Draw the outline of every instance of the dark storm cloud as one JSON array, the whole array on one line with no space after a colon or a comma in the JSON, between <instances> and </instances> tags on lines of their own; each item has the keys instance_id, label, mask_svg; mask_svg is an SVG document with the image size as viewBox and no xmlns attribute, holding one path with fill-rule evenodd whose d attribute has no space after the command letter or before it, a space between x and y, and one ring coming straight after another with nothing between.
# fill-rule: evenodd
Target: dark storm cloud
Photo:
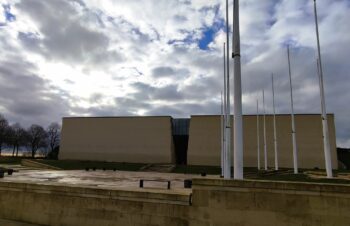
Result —
<instances>
[{"instance_id":1,"label":"dark storm cloud","mask_svg":"<svg viewBox=\"0 0 350 226\"><path fill-rule=\"evenodd\" d=\"M134 96L130 95L130 97L121 97L115 98L115 103L117 108L120 109L128 109L127 112L132 112L136 111L140 109L146 109L151 107L151 105L145 100L136 99Z\"/></svg>"},{"instance_id":2,"label":"dark storm cloud","mask_svg":"<svg viewBox=\"0 0 350 226\"><path fill-rule=\"evenodd\" d=\"M189 117L192 115L206 115L219 114L220 112L220 107L218 103L217 102L213 102L207 103L209 102L205 103L181 103L163 106L156 106L152 108L146 112L146 115L169 115L175 117Z\"/></svg>"},{"instance_id":3,"label":"dark storm cloud","mask_svg":"<svg viewBox=\"0 0 350 226\"><path fill-rule=\"evenodd\" d=\"M188 69L184 68L179 68L181 69L171 67L169 66L162 66L160 67L156 67L152 69L152 76L155 78L165 78L169 77L181 79L189 75L190 73L190 71Z\"/></svg>"},{"instance_id":4,"label":"dark storm cloud","mask_svg":"<svg viewBox=\"0 0 350 226\"><path fill-rule=\"evenodd\" d=\"M169 85L162 87L156 87L143 83L139 82L132 85L136 92L126 95L129 97L124 97L116 98L115 101L116 105L114 109L128 109L124 113L127 115L133 115L139 110L144 110L146 115L169 115L175 117L188 117L193 114L218 114L220 111L220 105L217 101L209 100L203 97L203 87L193 87L193 93L188 93L184 90L180 90L176 85ZM200 100L196 103L188 103L187 100L192 100L197 98ZM154 101L164 101L164 104L154 104ZM209 86L206 92L210 95ZM195 95L196 91L200 91L201 92ZM110 112L115 112L112 108Z\"/></svg>"},{"instance_id":5,"label":"dark storm cloud","mask_svg":"<svg viewBox=\"0 0 350 226\"><path fill-rule=\"evenodd\" d=\"M176 22L180 23L184 22L188 20L188 18L182 15L175 15L173 18Z\"/></svg>"},{"instance_id":6,"label":"dark storm cloud","mask_svg":"<svg viewBox=\"0 0 350 226\"><path fill-rule=\"evenodd\" d=\"M31 51L40 51L40 40L38 36L38 34L30 33L19 32L17 37L23 45L26 48Z\"/></svg>"},{"instance_id":7,"label":"dark storm cloud","mask_svg":"<svg viewBox=\"0 0 350 226\"><path fill-rule=\"evenodd\" d=\"M101 93L95 93L91 95L89 99L89 102L95 104L97 104L103 100L104 95Z\"/></svg>"},{"instance_id":8,"label":"dark storm cloud","mask_svg":"<svg viewBox=\"0 0 350 226\"><path fill-rule=\"evenodd\" d=\"M166 85L168 86L157 88L156 88L153 94L152 96L151 94L151 98L157 100L176 101L181 100L185 97L184 96L179 90L177 85Z\"/></svg>"},{"instance_id":9,"label":"dark storm cloud","mask_svg":"<svg viewBox=\"0 0 350 226\"><path fill-rule=\"evenodd\" d=\"M134 111L133 113L131 108L124 108L121 106L113 106L108 105L110 106L103 106L93 107L83 110L79 111L82 112L84 112L85 111L88 115L93 116L97 116L101 117L108 116L108 117L113 116L131 116L136 115Z\"/></svg>"},{"instance_id":10,"label":"dark storm cloud","mask_svg":"<svg viewBox=\"0 0 350 226\"><path fill-rule=\"evenodd\" d=\"M125 106L129 109L135 110L140 109L145 110L147 115L170 115L174 117L188 117L193 114L219 114L220 110L220 103L214 100L211 100L207 97L216 98L214 97L220 98L220 94L214 92L220 84L213 78L200 78L199 80L181 90L175 85L169 85L162 87L156 87L140 82L132 84L137 91L128 95L128 98L117 98L116 101L118 107ZM164 101L164 104L153 104L154 101ZM197 100L196 103L188 103L188 99L192 101Z\"/></svg>"},{"instance_id":11,"label":"dark storm cloud","mask_svg":"<svg viewBox=\"0 0 350 226\"><path fill-rule=\"evenodd\" d=\"M145 100L158 100L175 101L179 101L183 100L184 96L179 90L177 85L168 85L161 87L157 87L144 83L138 82L133 84L133 87L138 91L132 95L136 98L136 100L142 101Z\"/></svg>"},{"instance_id":12,"label":"dark storm cloud","mask_svg":"<svg viewBox=\"0 0 350 226\"><path fill-rule=\"evenodd\" d=\"M64 95L65 94L56 87L49 86L46 81L31 71L35 71L35 67L33 64L23 61L19 58L14 59L9 59L5 61L0 61L0 106L5 109L4 115L12 122L16 122L19 121L25 125L28 125L32 123L37 123L45 126L53 120L60 122L62 115L67 113L69 106L66 100L62 99L60 94ZM58 94L50 93L55 90Z\"/></svg>"},{"instance_id":13,"label":"dark storm cloud","mask_svg":"<svg viewBox=\"0 0 350 226\"><path fill-rule=\"evenodd\" d=\"M243 69L243 89L244 93L262 97L261 96L262 90L265 89L266 98L268 107L270 107L272 96L272 87L271 74L274 73L274 78L276 98L276 106L278 111L282 111L279 109L289 109L290 99L289 86L288 65L286 49L280 49L272 52L267 57L260 61L246 65ZM319 103L312 101L319 95L313 90L318 88L318 80L316 72L316 64L314 60L314 50L306 48L301 49L291 49L291 66L293 89L297 112L314 112L318 109Z\"/></svg>"},{"instance_id":14,"label":"dark storm cloud","mask_svg":"<svg viewBox=\"0 0 350 226\"><path fill-rule=\"evenodd\" d=\"M181 94L182 92L186 99L195 100L201 100L201 101L210 99L211 98L215 97L219 98L220 96L220 92L223 86L223 82L219 79L216 77L205 77L203 76L196 79L194 79L192 83L188 85L183 86L181 90Z\"/></svg>"},{"instance_id":15,"label":"dark storm cloud","mask_svg":"<svg viewBox=\"0 0 350 226\"><path fill-rule=\"evenodd\" d=\"M152 76L157 77L165 77L173 75L176 73L174 69L171 67L157 67L152 70Z\"/></svg>"},{"instance_id":16,"label":"dark storm cloud","mask_svg":"<svg viewBox=\"0 0 350 226\"><path fill-rule=\"evenodd\" d=\"M50 59L59 59L71 63L81 62L92 63L98 65L102 63L119 62L123 61L122 54L115 51L108 51L109 39L106 35L98 31L90 29L82 24L82 18L77 17L78 13L75 5L68 1L54 0L47 1L27 0L17 3L16 7L35 21L38 25L41 36L32 34L19 33L18 37L22 44L30 50L43 54Z\"/></svg>"},{"instance_id":17,"label":"dark storm cloud","mask_svg":"<svg viewBox=\"0 0 350 226\"><path fill-rule=\"evenodd\" d=\"M272 52L261 61L250 63L243 67L243 87L244 93L249 95L253 101L247 102L244 107L245 113L256 113L256 97L260 102L260 106L262 106L262 90L265 89L265 95L266 109L268 113L272 113L272 100L271 73L275 73L275 87L276 109L277 113L290 113L290 94L287 56L286 49L284 48ZM335 119L337 134L337 138L340 143L346 143L350 136L349 126L350 120L348 116L350 113L350 107L346 104L344 104L344 100L350 99L350 94L347 89L350 85L347 58L338 56L345 56L350 52L350 48L346 45L341 46L331 45L329 46L325 45L323 49L324 83L325 88L327 112L335 114ZM319 84L316 67L316 50L308 47L300 47L296 48L291 48L291 55L292 77L295 113L321 113L320 107Z\"/></svg>"}]
</instances>

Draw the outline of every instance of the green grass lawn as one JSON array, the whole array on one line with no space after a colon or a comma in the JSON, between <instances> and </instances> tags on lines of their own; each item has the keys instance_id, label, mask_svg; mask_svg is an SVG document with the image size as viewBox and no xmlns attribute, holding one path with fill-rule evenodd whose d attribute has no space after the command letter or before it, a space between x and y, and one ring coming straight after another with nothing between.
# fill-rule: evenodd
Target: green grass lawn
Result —
<instances>
[{"instance_id":1,"label":"green grass lawn","mask_svg":"<svg viewBox=\"0 0 350 226\"><path fill-rule=\"evenodd\" d=\"M15 157L1 156L0 159L0 164L20 164L22 159L24 158L22 157Z\"/></svg>"},{"instance_id":2,"label":"green grass lawn","mask_svg":"<svg viewBox=\"0 0 350 226\"><path fill-rule=\"evenodd\" d=\"M220 167L212 166L190 166L182 165L178 165L173 169L172 173L192 174L198 174L205 173L209 175L218 175L221 173L221 169Z\"/></svg>"},{"instance_id":3,"label":"green grass lawn","mask_svg":"<svg viewBox=\"0 0 350 226\"><path fill-rule=\"evenodd\" d=\"M172 173L176 173L193 174L198 174L205 173L209 175L220 175L221 173L221 168L217 166L206 166L188 165L178 165L173 169ZM247 172L256 172L258 171L254 168L248 167L244 169L246 173Z\"/></svg>"},{"instance_id":4,"label":"green grass lawn","mask_svg":"<svg viewBox=\"0 0 350 226\"><path fill-rule=\"evenodd\" d=\"M280 169L282 170L277 172L271 171L267 172L263 170L259 171L255 168L248 167L244 169L245 179L276 181L306 182L317 183L327 183L346 184L350 184L350 180L338 178L326 179L328 178L314 178L310 177L310 174L318 174L322 173L326 174L324 170L309 170L301 169L299 174L294 174L292 169ZM220 167L210 166L176 166L172 172L175 173L194 174L198 174L205 173L209 175L220 175L221 171ZM346 173L350 174L350 170L338 170L340 171L334 170L334 176L336 176L338 172L341 173Z\"/></svg>"},{"instance_id":5,"label":"green grass lawn","mask_svg":"<svg viewBox=\"0 0 350 226\"><path fill-rule=\"evenodd\" d=\"M340 179L336 178L328 179L324 177L322 178L316 178L310 177L310 173L302 173L296 174L290 173L292 174L279 175L279 174L263 176L261 175L257 176L253 176L249 179L263 180L276 181L283 181L298 182L302 182L321 183L327 183L346 184L350 184L350 180L343 179L339 178Z\"/></svg>"}]
</instances>

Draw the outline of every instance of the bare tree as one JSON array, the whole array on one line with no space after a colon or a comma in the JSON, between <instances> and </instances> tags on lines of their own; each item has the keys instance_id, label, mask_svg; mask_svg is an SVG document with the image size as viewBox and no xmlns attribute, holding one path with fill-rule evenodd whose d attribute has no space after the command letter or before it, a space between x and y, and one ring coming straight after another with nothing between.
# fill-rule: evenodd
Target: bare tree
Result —
<instances>
[{"instance_id":1,"label":"bare tree","mask_svg":"<svg viewBox=\"0 0 350 226\"><path fill-rule=\"evenodd\" d=\"M6 141L8 137L8 129L9 125L8 122L3 115L0 114L0 157L1 155L2 147L3 145Z\"/></svg>"},{"instance_id":2,"label":"bare tree","mask_svg":"<svg viewBox=\"0 0 350 226\"><path fill-rule=\"evenodd\" d=\"M16 152L16 156L18 156L19 147L25 144L26 132L21 126L19 123L16 123L11 126L10 126L8 131L9 137L9 144L11 144L13 148L13 151L12 156L14 156Z\"/></svg>"},{"instance_id":3,"label":"bare tree","mask_svg":"<svg viewBox=\"0 0 350 226\"><path fill-rule=\"evenodd\" d=\"M32 155L32 158L34 158L36 153L39 148L47 147L46 138L47 140L47 134L45 130L41 126L33 124L28 130L28 140Z\"/></svg>"},{"instance_id":4,"label":"bare tree","mask_svg":"<svg viewBox=\"0 0 350 226\"><path fill-rule=\"evenodd\" d=\"M12 146L13 148L13 152L12 156L14 156L15 150L15 141L14 130L12 126L8 126L6 134L6 139L5 141L8 146Z\"/></svg>"},{"instance_id":5,"label":"bare tree","mask_svg":"<svg viewBox=\"0 0 350 226\"><path fill-rule=\"evenodd\" d=\"M48 126L47 130L48 138L48 144L50 148L50 152L52 152L58 145L59 147L60 139L60 132L61 128L59 124L57 123L52 123Z\"/></svg>"},{"instance_id":6,"label":"bare tree","mask_svg":"<svg viewBox=\"0 0 350 226\"><path fill-rule=\"evenodd\" d=\"M18 157L18 155L19 147L24 146L28 144L28 138L29 136L28 131L22 128L21 127L19 134L18 147L17 145L16 152L16 157Z\"/></svg>"}]
</instances>

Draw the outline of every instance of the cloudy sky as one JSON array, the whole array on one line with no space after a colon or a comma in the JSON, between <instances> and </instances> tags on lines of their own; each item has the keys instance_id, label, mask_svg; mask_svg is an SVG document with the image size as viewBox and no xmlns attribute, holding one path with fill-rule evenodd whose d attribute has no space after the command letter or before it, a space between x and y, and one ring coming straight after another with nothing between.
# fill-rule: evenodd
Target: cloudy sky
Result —
<instances>
[{"instance_id":1,"label":"cloudy sky","mask_svg":"<svg viewBox=\"0 0 350 226\"><path fill-rule=\"evenodd\" d=\"M170 115L174 117L187 117L192 114L218 114L220 110L220 92L223 86L222 81L223 71L222 48L225 37L223 0L0 0L0 112L12 122L19 122L25 126L36 123L46 126L53 121L60 122L63 116L112 116L135 115ZM241 0L241 26L243 97L243 110L245 114L255 114L256 98L261 99L262 88L266 90L266 100L268 113L272 111L271 88L271 73L275 74L277 113L290 113L286 45L291 45L291 59L296 113L320 113L319 91L316 70L316 42L313 12L313 0ZM349 74L350 44L350 0L318 0L322 53L324 69L327 111L335 114L338 146L350 146L350 78Z\"/></svg>"}]
</instances>

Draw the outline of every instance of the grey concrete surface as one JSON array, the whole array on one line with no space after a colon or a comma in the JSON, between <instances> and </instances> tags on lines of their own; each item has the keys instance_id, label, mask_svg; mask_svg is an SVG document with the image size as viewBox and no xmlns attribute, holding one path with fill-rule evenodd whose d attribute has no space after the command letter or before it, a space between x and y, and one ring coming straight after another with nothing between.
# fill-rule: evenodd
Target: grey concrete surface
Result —
<instances>
[{"instance_id":1,"label":"grey concrete surface","mask_svg":"<svg viewBox=\"0 0 350 226\"><path fill-rule=\"evenodd\" d=\"M72 170L63 171L59 170L21 170L10 176L6 174L2 181L7 182L21 182L39 184L48 184L71 185L106 188L138 188L140 179L151 180L171 180L171 190L184 189L184 179L191 179L198 176L197 175L150 172L139 172L115 171L107 170L109 171L96 170L98 171ZM154 181L144 181L144 188L150 188L167 189L167 183Z\"/></svg>"}]
</instances>

